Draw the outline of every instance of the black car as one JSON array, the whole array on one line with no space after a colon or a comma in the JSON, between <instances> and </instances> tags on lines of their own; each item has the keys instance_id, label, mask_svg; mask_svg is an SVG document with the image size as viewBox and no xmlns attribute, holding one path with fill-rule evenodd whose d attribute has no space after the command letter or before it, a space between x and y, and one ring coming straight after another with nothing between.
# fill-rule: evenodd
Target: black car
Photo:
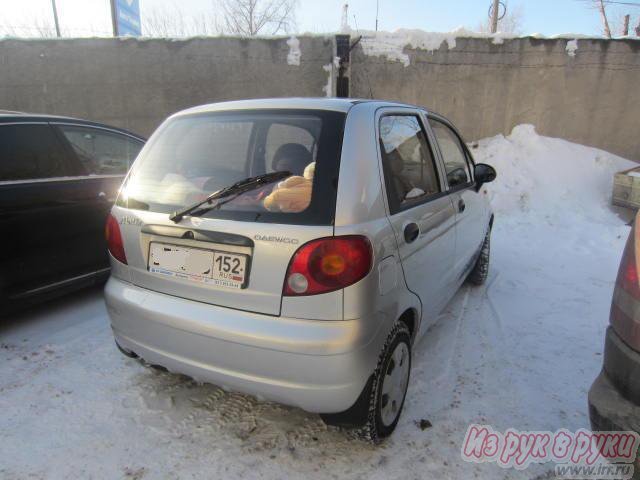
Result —
<instances>
[{"instance_id":1,"label":"black car","mask_svg":"<svg viewBox=\"0 0 640 480\"><path fill-rule=\"evenodd\" d=\"M0 111L0 315L21 306L107 279L109 267L104 231L105 221L125 174L145 142L143 137L121 129L87 121L71 118Z\"/></svg>"}]
</instances>

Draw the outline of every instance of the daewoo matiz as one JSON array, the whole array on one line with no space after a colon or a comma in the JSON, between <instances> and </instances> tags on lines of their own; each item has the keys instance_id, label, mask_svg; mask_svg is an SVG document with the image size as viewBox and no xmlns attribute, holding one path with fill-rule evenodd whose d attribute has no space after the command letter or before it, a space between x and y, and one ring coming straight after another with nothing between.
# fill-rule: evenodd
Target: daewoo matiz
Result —
<instances>
[{"instance_id":1,"label":"daewoo matiz","mask_svg":"<svg viewBox=\"0 0 640 480\"><path fill-rule=\"evenodd\" d=\"M483 184L496 178L492 167L475 163L460 135L446 119L418 107L377 101L341 99L273 99L230 102L196 107L174 115L164 122L141 152L124 183L106 227L113 272L106 288L106 301L116 341L123 353L196 379L322 414L327 423L354 427L364 437L374 441L390 435L399 420L410 376L412 347L467 278L480 285L488 273L490 235L493 217Z\"/></svg>"}]
</instances>

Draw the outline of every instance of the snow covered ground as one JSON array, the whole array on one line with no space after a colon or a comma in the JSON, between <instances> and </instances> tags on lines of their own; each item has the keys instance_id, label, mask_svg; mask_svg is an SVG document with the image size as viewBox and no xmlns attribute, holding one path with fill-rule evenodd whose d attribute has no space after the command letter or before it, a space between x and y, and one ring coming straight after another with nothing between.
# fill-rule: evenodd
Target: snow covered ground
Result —
<instances>
[{"instance_id":1,"label":"snow covered ground","mask_svg":"<svg viewBox=\"0 0 640 480\"><path fill-rule=\"evenodd\" d=\"M496 213L490 279L483 289L464 286L415 350L412 377L404 412L394 436L378 448L353 440L342 431L327 429L318 417L299 410L267 403L144 367L120 354L114 347L100 290L91 290L38 308L0 324L0 478L449 478L551 478L552 465L536 466L524 471L503 470L493 464L473 465L460 460L460 445L469 423L490 424L501 431L507 428L546 430L588 428L586 392L601 367L603 338L617 266L629 228L624 217L609 206L613 172L633 166L630 162L597 150L537 135L531 126L520 126L509 136L482 140L473 150L477 160L496 165L500 176L490 189ZM434 426L421 430L419 420L428 419Z\"/></svg>"}]
</instances>

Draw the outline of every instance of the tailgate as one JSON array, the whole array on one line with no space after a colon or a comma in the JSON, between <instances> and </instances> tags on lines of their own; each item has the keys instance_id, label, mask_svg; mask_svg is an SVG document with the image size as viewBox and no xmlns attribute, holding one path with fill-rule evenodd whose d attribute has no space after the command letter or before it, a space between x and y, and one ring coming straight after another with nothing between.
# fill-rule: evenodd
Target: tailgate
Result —
<instances>
[{"instance_id":1,"label":"tailgate","mask_svg":"<svg viewBox=\"0 0 640 480\"><path fill-rule=\"evenodd\" d=\"M135 211L114 207L113 214L120 222L129 268L131 282L141 287L166 294L225 307L273 315L280 315L283 284L289 261L299 246L312 239L333 235L332 226L307 226L257 223L188 217L177 225L168 219L168 215L153 212Z\"/></svg>"}]
</instances>

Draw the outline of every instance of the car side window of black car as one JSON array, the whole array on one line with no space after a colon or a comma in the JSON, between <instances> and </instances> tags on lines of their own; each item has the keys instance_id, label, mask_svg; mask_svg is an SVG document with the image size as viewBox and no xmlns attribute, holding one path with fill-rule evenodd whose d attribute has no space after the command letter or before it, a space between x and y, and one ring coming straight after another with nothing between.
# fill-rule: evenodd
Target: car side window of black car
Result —
<instances>
[{"instance_id":1,"label":"car side window of black car","mask_svg":"<svg viewBox=\"0 0 640 480\"><path fill-rule=\"evenodd\" d=\"M129 136L97 128L59 124L57 126L71 146L76 154L82 166L81 175L123 175L127 172L143 145L141 141Z\"/></svg>"},{"instance_id":2,"label":"car side window of black car","mask_svg":"<svg viewBox=\"0 0 640 480\"><path fill-rule=\"evenodd\" d=\"M429 121L440 149L445 167L447 180L450 189L471 182L471 174L465 149L456 133L447 125L430 117Z\"/></svg>"},{"instance_id":3,"label":"car side window of black car","mask_svg":"<svg viewBox=\"0 0 640 480\"><path fill-rule=\"evenodd\" d=\"M64 177L70 175L70 170L67 162L64 146L50 126L46 124L14 124L10 125L0 125L0 182Z\"/></svg>"}]
</instances>

